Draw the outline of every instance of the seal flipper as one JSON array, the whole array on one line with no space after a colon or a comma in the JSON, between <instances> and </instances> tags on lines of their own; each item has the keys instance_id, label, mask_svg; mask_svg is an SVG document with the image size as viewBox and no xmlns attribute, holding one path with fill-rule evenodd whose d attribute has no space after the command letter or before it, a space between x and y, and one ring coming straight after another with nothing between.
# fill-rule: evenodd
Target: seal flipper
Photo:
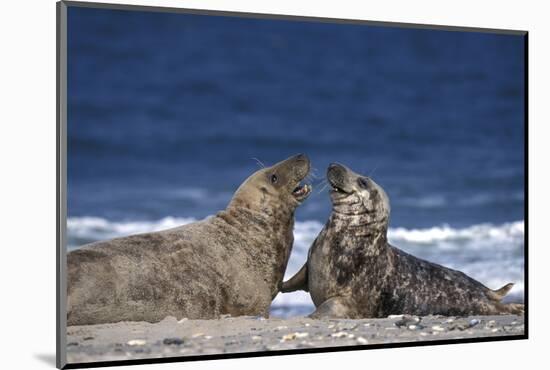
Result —
<instances>
[{"instance_id":1,"label":"seal flipper","mask_svg":"<svg viewBox=\"0 0 550 370\"><path fill-rule=\"evenodd\" d=\"M520 315L524 315L525 311L525 309L524 304L516 303L508 303L510 304L506 304L506 307L511 314Z\"/></svg>"},{"instance_id":2,"label":"seal flipper","mask_svg":"<svg viewBox=\"0 0 550 370\"><path fill-rule=\"evenodd\" d=\"M334 297L327 300L317 307L317 309L311 314L307 317L314 319L333 318L352 318L356 317L355 311L350 308L355 306L347 303L349 303L347 299L342 297Z\"/></svg>"},{"instance_id":3,"label":"seal flipper","mask_svg":"<svg viewBox=\"0 0 550 370\"><path fill-rule=\"evenodd\" d=\"M298 272L291 278L287 281L282 283L281 288L280 286L280 291L284 293L291 292L298 290L303 290L307 292L309 291L308 286L307 261Z\"/></svg>"},{"instance_id":4,"label":"seal flipper","mask_svg":"<svg viewBox=\"0 0 550 370\"><path fill-rule=\"evenodd\" d=\"M509 283L496 290L488 290L487 294L488 298L493 299L491 300L499 301L503 299L506 294L511 290L514 285L514 283Z\"/></svg>"}]
</instances>

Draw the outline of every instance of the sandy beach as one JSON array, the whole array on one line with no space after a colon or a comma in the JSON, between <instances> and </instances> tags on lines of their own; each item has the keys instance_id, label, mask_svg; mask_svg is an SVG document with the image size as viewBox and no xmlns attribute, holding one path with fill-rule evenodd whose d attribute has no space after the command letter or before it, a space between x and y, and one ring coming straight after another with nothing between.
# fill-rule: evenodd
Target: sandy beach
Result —
<instances>
[{"instance_id":1,"label":"sandy beach","mask_svg":"<svg viewBox=\"0 0 550 370\"><path fill-rule=\"evenodd\" d=\"M462 318L435 316L418 317L414 316L392 316L382 319L342 320L314 320L302 317L286 319L249 317L227 317L216 320L191 320L168 317L159 323L135 322L124 322L109 324L78 326L70 326L67 330L67 363L78 363L167 357L296 349L381 344L483 337L515 336L524 334L524 316L502 315L500 316L474 316Z\"/></svg>"}]
</instances>

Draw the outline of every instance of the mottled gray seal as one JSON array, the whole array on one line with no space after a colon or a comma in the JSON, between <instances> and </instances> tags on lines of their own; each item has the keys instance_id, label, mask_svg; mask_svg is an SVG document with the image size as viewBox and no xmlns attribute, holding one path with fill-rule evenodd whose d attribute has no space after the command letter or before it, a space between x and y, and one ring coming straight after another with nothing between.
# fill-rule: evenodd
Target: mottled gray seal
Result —
<instances>
[{"instance_id":1,"label":"mottled gray seal","mask_svg":"<svg viewBox=\"0 0 550 370\"><path fill-rule=\"evenodd\" d=\"M263 168L254 173L238 188L226 209L207 219L168 230L125 237L89 244L68 254L68 325L92 324L123 321L140 321L157 322L169 315L178 318L202 319L215 318L222 314L239 315L268 315L270 303L277 293L284 274L293 243L294 212L296 208L310 193L311 186L299 184L309 172L310 162L306 156L300 154L267 168Z\"/></svg>"},{"instance_id":2,"label":"mottled gray seal","mask_svg":"<svg viewBox=\"0 0 550 370\"><path fill-rule=\"evenodd\" d=\"M509 292L513 284L508 284L497 290L492 290L461 272L417 258L390 245L387 240L387 234L390 211L389 199L385 191L370 178L359 175L339 164L331 164L327 171L327 178L332 187L331 196L333 206L331 216L309 250L307 262L296 275L282 285L281 292L300 290L309 291L316 308L311 317L370 318L385 317L391 314L405 314L422 315L435 314L459 316L478 314L487 315L505 313L523 313L523 304L504 304L499 301Z\"/></svg>"}]
</instances>

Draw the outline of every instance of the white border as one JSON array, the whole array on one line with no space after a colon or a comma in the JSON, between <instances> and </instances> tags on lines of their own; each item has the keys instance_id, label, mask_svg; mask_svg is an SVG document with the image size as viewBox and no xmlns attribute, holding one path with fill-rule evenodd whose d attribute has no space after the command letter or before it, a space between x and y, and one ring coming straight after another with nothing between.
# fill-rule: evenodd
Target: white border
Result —
<instances>
[{"instance_id":1,"label":"white border","mask_svg":"<svg viewBox=\"0 0 550 370\"><path fill-rule=\"evenodd\" d=\"M24 368L52 368L55 346L55 0L29 0L22 2L6 2L3 7L1 27L2 47L2 88L3 94L1 135L2 185L0 204L2 219L2 266L0 270L2 285L2 331L3 367ZM548 174L549 100L546 90L549 86L550 52L549 24L544 2L529 6L522 2L488 1L379 1L368 3L364 1L313 2L304 0L259 2L239 0L229 1L117 1L113 3L266 13L493 28L528 30L530 46L530 189L530 337L528 341L499 342L303 355L152 365L143 365L139 368L188 369L213 369L222 366L232 369L281 368L337 368L359 366L363 368L444 369L484 368L515 369L544 360L550 331L547 309L549 302L547 266L550 246L546 234L549 180Z\"/></svg>"}]
</instances>

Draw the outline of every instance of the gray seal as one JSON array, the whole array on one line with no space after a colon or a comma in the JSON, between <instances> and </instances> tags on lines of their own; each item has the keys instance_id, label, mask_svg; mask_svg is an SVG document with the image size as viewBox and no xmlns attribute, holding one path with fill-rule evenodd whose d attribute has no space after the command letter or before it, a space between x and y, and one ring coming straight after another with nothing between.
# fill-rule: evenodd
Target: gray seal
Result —
<instances>
[{"instance_id":1,"label":"gray seal","mask_svg":"<svg viewBox=\"0 0 550 370\"><path fill-rule=\"evenodd\" d=\"M311 186L300 184L309 172L311 161L304 155L300 154L267 168L262 168L253 174L240 185L226 209L205 220L162 231L135 235L89 244L67 254L68 272L68 325L78 325L130 321L158 322L169 315L177 318L210 319L226 314L234 316L245 315L257 315L268 316L270 304L277 293L285 271L293 243L294 210L310 195Z\"/></svg>"},{"instance_id":2,"label":"gray seal","mask_svg":"<svg viewBox=\"0 0 550 370\"><path fill-rule=\"evenodd\" d=\"M490 315L506 313L518 314L523 312L523 304L504 304L500 302L514 284L508 284L497 290L492 290L461 272L412 256L389 244L387 238L390 209L389 199L385 191L370 178L359 175L342 165L332 163L327 170L327 178L332 188L330 194L333 206L330 218L310 248L307 261L300 271L288 281L282 284L281 291L308 290L317 309L310 317L361 318L379 318L394 314L424 315L435 314L454 316L477 315Z\"/></svg>"}]
</instances>

